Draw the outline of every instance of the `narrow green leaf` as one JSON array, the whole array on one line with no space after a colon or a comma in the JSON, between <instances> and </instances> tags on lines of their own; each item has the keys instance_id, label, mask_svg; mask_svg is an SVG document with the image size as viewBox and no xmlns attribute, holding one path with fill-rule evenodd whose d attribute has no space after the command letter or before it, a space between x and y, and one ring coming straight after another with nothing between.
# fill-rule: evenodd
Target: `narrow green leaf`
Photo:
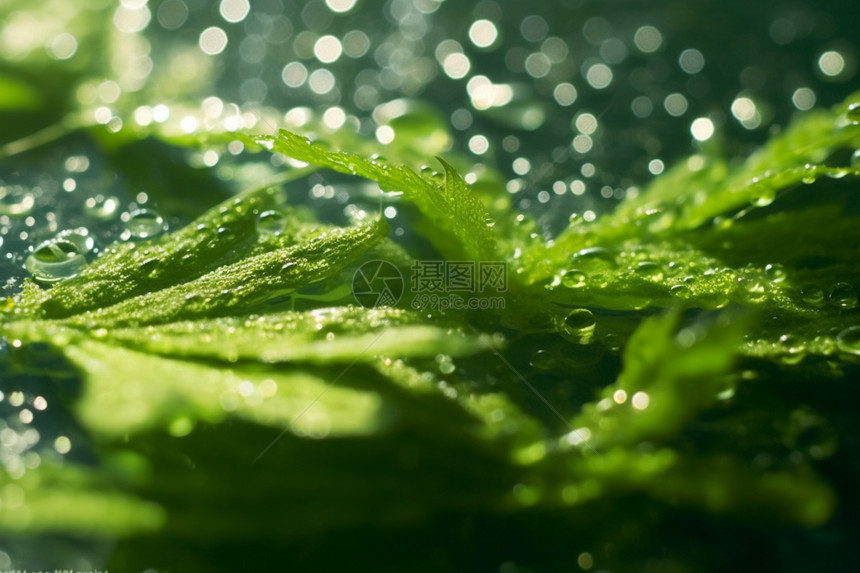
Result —
<instances>
[{"instance_id":1,"label":"narrow green leaf","mask_svg":"<svg viewBox=\"0 0 860 573\"><path fill-rule=\"evenodd\" d=\"M329 168L342 173L353 174L375 181L383 191L403 191L404 198L415 204L429 223L436 228L427 236L446 257L454 259L493 260L496 255L496 245L491 222L485 208L478 198L472 194L463 180L446 161L438 158L445 171L445 181L440 182L430 175L418 175L408 167L388 164L384 159L369 159L354 153L329 150L302 137L282 129L277 136L269 138L262 137L258 139L261 143L270 145L272 150L316 166Z\"/></svg>"},{"instance_id":2,"label":"narrow green leaf","mask_svg":"<svg viewBox=\"0 0 860 573\"><path fill-rule=\"evenodd\" d=\"M82 340L65 348L66 356L88 376L85 392L77 405L78 414L91 431L106 437L117 437L150 429L167 428L176 435L186 435L198 421L217 422L230 415L255 423L312 435L342 435L369 434L379 429L383 423L381 399L374 393L344 387L304 370L277 370L249 364L229 368L167 358L89 340Z\"/></svg>"},{"instance_id":3,"label":"narrow green leaf","mask_svg":"<svg viewBox=\"0 0 860 573\"><path fill-rule=\"evenodd\" d=\"M469 354L487 348L488 338L467 335L458 329L422 324L423 316L417 313L391 308L369 309L350 307L335 307L303 312L291 311L244 317L227 317L205 320L177 322L140 328L114 329L106 333L107 339L141 350L174 356L213 358L230 361L253 360L264 362L305 362L325 364L335 361L369 361L380 355L415 356L434 356L440 353L451 355Z\"/></svg>"}]
</instances>

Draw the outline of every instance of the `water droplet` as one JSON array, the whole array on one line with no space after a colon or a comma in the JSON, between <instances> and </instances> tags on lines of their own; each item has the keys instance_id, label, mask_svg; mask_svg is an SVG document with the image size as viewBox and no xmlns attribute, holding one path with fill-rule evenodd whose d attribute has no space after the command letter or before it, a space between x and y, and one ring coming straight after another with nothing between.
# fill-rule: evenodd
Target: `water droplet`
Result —
<instances>
[{"instance_id":1,"label":"water droplet","mask_svg":"<svg viewBox=\"0 0 860 573\"><path fill-rule=\"evenodd\" d=\"M760 207L764 207L770 205L776 199L776 194L775 189L763 187L759 189L756 189L750 201L753 206Z\"/></svg>"},{"instance_id":2,"label":"water droplet","mask_svg":"<svg viewBox=\"0 0 860 573\"><path fill-rule=\"evenodd\" d=\"M831 306L843 309L851 309L856 307L858 303L857 294L855 289L851 284L844 282L837 282L831 289L828 295L828 300Z\"/></svg>"},{"instance_id":3,"label":"water droplet","mask_svg":"<svg viewBox=\"0 0 860 573\"><path fill-rule=\"evenodd\" d=\"M846 353L860 356L860 326L851 326L841 331L836 338L836 345L839 350Z\"/></svg>"},{"instance_id":4,"label":"water droplet","mask_svg":"<svg viewBox=\"0 0 860 573\"><path fill-rule=\"evenodd\" d=\"M260 214L257 221L257 229L262 234L268 234L277 235L283 232L286 227L286 217L280 211L274 210L268 210L261 213Z\"/></svg>"},{"instance_id":5,"label":"water droplet","mask_svg":"<svg viewBox=\"0 0 860 573\"><path fill-rule=\"evenodd\" d=\"M846 114L846 118L853 123L860 123L860 102L854 102L849 105Z\"/></svg>"},{"instance_id":6,"label":"water droplet","mask_svg":"<svg viewBox=\"0 0 860 573\"><path fill-rule=\"evenodd\" d=\"M591 336L595 330L596 320L592 312L584 308L572 310L562 321L560 332L564 338L570 341L582 344L587 344L590 340Z\"/></svg>"},{"instance_id":7,"label":"water droplet","mask_svg":"<svg viewBox=\"0 0 860 573\"><path fill-rule=\"evenodd\" d=\"M767 264L764 269L764 273L767 278L769 278L772 283L778 283L784 281L786 277L786 272L782 265L778 264Z\"/></svg>"},{"instance_id":8,"label":"water droplet","mask_svg":"<svg viewBox=\"0 0 860 573\"><path fill-rule=\"evenodd\" d=\"M557 364L557 361L553 353L545 349L539 349L532 353L530 360L530 365L537 370L542 371L549 372L554 370Z\"/></svg>"},{"instance_id":9,"label":"water droplet","mask_svg":"<svg viewBox=\"0 0 860 573\"><path fill-rule=\"evenodd\" d=\"M51 283L76 276L86 268L87 264L85 256L74 242L64 239L55 238L41 243L25 261L25 267L33 276L36 280L46 283Z\"/></svg>"},{"instance_id":10,"label":"water droplet","mask_svg":"<svg viewBox=\"0 0 860 573\"><path fill-rule=\"evenodd\" d=\"M855 150L851 157L850 164L852 168L856 169L860 168L860 149L856 150Z\"/></svg>"},{"instance_id":11,"label":"water droplet","mask_svg":"<svg viewBox=\"0 0 860 573\"><path fill-rule=\"evenodd\" d=\"M673 296L684 299L687 299L691 297L692 293L689 286L682 284L677 284L672 286L669 290L670 294Z\"/></svg>"},{"instance_id":12,"label":"water droplet","mask_svg":"<svg viewBox=\"0 0 860 573\"><path fill-rule=\"evenodd\" d=\"M616 260L614 255L608 249L601 247L592 247L581 250L572 256L572 261L576 263L581 269L595 271L608 270L616 266Z\"/></svg>"},{"instance_id":13,"label":"water droplet","mask_svg":"<svg viewBox=\"0 0 860 573\"><path fill-rule=\"evenodd\" d=\"M565 331L570 332L574 332L580 334L593 331L596 323L596 319L591 311L582 307L581 309L576 309L569 313L565 318L563 324Z\"/></svg>"},{"instance_id":14,"label":"water droplet","mask_svg":"<svg viewBox=\"0 0 860 573\"><path fill-rule=\"evenodd\" d=\"M90 234L88 229L81 226L80 228L64 230L57 234L55 238L57 240L64 240L73 243L81 254L86 255L90 253L94 247L95 243L94 239Z\"/></svg>"},{"instance_id":15,"label":"water droplet","mask_svg":"<svg viewBox=\"0 0 860 573\"><path fill-rule=\"evenodd\" d=\"M804 359L806 352L806 344L802 339L790 334L786 334L781 336L779 340L782 354L781 361L786 364L796 364Z\"/></svg>"},{"instance_id":16,"label":"water droplet","mask_svg":"<svg viewBox=\"0 0 860 573\"><path fill-rule=\"evenodd\" d=\"M633 269L636 274L645 279L656 282L663 281L664 275L662 267L656 263L649 261L644 261L637 264Z\"/></svg>"},{"instance_id":17,"label":"water droplet","mask_svg":"<svg viewBox=\"0 0 860 573\"><path fill-rule=\"evenodd\" d=\"M824 305L825 301L825 296L823 291L820 287L813 285L806 285L801 288L800 294L803 301L808 304L815 307L820 307Z\"/></svg>"},{"instance_id":18,"label":"water droplet","mask_svg":"<svg viewBox=\"0 0 860 573\"><path fill-rule=\"evenodd\" d=\"M138 209L122 217L125 222L125 230L122 234L122 240L137 239L145 239L155 237L163 233L167 228L166 223L161 215L156 211L149 209Z\"/></svg>"},{"instance_id":19,"label":"water droplet","mask_svg":"<svg viewBox=\"0 0 860 573\"><path fill-rule=\"evenodd\" d=\"M440 184L444 182L444 178L442 174L428 166L422 166L420 170L421 176L430 181L437 184Z\"/></svg>"},{"instance_id":20,"label":"water droplet","mask_svg":"<svg viewBox=\"0 0 860 573\"><path fill-rule=\"evenodd\" d=\"M744 300L751 303L760 303L766 300L767 296L767 291L764 283L754 278L748 278L740 277L738 280L738 284L740 288L740 292L739 293Z\"/></svg>"},{"instance_id":21,"label":"water droplet","mask_svg":"<svg viewBox=\"0 0 860 573\"><path fill-rule=\"evenodd\" d=\"M35 198L33 193L24 187L19 185L0 185L0 215L25 216L31 212L35 203Z\"/></svg>"},{"instance_id":22,"label":"water droplet","mask_svg":"<svg viewBox=\"0 0 860 573\"><path fill-rule=\"evenodd\" d=\"M87 215L95 219L106 221L114 218L119 207L119 201L116 197L110 196L106 196L99 194L86 200L84 206L84 210Z\"/></svg>"},{"instance_id":23,"label":"water droplet","mask_svg":"<svg viewBox=\"0 0 860 573\"><path fill-rule=\"evenodd\" d=\"M567 288L581 288L587 285L587 275L579 270L568 270L563 276L561 284Z\"/></svg>"}]
</instances>

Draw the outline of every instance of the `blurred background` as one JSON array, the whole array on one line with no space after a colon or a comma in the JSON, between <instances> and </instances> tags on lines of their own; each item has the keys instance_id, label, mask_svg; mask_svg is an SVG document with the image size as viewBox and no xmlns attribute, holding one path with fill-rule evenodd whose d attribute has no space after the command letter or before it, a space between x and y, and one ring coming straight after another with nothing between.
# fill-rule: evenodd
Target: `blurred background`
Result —
<instances>
[{"instance_id":1,"label":"blurred background","mask_svg":"<svg viewBox=\"0 0 860 573\"><path fill-rule=\"evenodd\" d=\"M0 276L5 281L21 275L22 255L49 232L85 225L106 241L122 231L111 217L148 203L157 205L167 217L193 214L217 199L217 190L242 185L243 146L228 136L239 129L267 133L281 126L304 132L353 132L384 147L398 135L431 164L433 154L464 154L459 167L475 181L490 172L499 174L514 207L535 215L547 235L558 231L573 213L591 220L682 157L702 148L742 156L804 110L837 103L858 86L857 3L847 0L819 2L663 1L658 2L561 0L456 2L435 0L129 0L5 2L0 3L0 218L0 236L8 242ZM42 141L53 141L82 128L108 144L91 153L74 153L90 143L68 143L23 153ZM195 180L168 178L172 165L215 169ZM170 154L135 142L147 138L181 145L185 152ZM312 201L332 199L322 192L301 197ZM89 204L90 217L80 213Z\"/></svg>"}]
</instances>

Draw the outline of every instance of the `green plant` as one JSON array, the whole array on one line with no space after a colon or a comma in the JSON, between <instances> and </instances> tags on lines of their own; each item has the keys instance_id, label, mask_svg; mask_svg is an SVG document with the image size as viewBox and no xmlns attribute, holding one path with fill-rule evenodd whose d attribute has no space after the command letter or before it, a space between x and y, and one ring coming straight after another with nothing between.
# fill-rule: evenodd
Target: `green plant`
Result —
<instances>
[{"instance_id":1,"label":"green plant","mask_svg":"<svg viewBox=\"0 0 860 573\"><path fill-rule=\"evenodd\" d=\"M12 405L38 410L37 397L60 411L70 429L47 446L5 451L0 492L0 529L20 535L63 533L87 540L121 538L111 563L129 567L148 556L177 568L203 558L195 546L215 539L257 554L247 559L264 563L266 547L331 530L354 532L363 524L384 530L411 527L462 511L500 516L543 516L577 533L594 518L601 524L573 544L598 566L615 567L647 554L634 540L651 524L688 508L747 524L821 526L837 507L833 487L817 470L854 422L809 404L808 378L842 385L860 353L855 291L860 222L852 212L860 137L856 94L834 110L809 113L739 165L709 154L694 155L593 223L576 219L551 241L536 234L534 224L499 207L504 190L473 193L449 162L439 159L443 175L389 159L339 151L286 131L244 139L247 146L377 182L383 191L396 191L429 249L391 240L384 219L355 207L351 227L325 225L266 186L238 194L170 235L113 244L76 276L44 289L29 279L0 315L0 329L6 341L5 373L16 387L4 397ZM509 271L503 309L462 311L409 308L410 296L392 308L357 307L348 288L360 263L385 259L408 277L414 260L429 253L443 261L504 261ZM673 546L678 567L693 570L702 555ZM646 505L648 516L618 518L617 504ZM620 518L630 530L619 535L604 528ZM7 430L12 444L27 440L24 428ZM87 453L76 463L63 456L79 450ZM616 550L601 549L612 538Z\"/></svg>"}]
</instances>

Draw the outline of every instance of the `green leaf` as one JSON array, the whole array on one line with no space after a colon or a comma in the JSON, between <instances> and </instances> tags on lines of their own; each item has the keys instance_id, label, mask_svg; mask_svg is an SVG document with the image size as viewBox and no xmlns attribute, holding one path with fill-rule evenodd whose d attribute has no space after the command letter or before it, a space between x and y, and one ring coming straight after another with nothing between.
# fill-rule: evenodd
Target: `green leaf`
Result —
<instances>
[{"instance_id":1,"label":"green leaf","mask_svg":"<svg viewBox=\"0 0 860 573\"><path fill-rule=\"evenodd\" d=\"M624 367L614 384L601 391L601 400L585 405L572 424L579 429L569 435L570 440L600 450L616 445L630 446L642 441L668 437L678 432L686 422L705 408L717 402L719 393L732 390L735 383L730 376L737 354L738 342L744 329L744 321L735 320L728 324L710 326L705 323L694 323L677 332L680 313L674 312L646 319L629 339L623 355ZM729 323L727 315L721 322Z\"/></svg>"},{"instance_id":2,"label":"green leaf","mask_svg":"<svg viewBox=\"0 0 860 573\"><path fill-rule=\"evenodd\" d=\"M109 340L150 352L175 356L214 358L231 361L252 360L268 363L297 361L324 364L334 361L370 360L379 355L416 356L433 356L440 353L451 355L470 354L487 347L488 339L465 334L458 329L423 324L423 315L392 308L369 309L350 307L332 307L303 312L291 311L244 317L227 317L204 320L176 322L142 328L112 329L105 335Z\"/></svg>"},{"instance_id":3,"label":"green leaf","mask_svg":"<svg viewBox=\"0 0 860 573\"><path fill-rule=\"evenodd\" d=\"M436 158L442 164L445 174L444 181L440 182L430 173L419 175L404 165L392 165L382 158L366 158L355 153L329 150L305 138L282 129L277 136L257 138L257 141L275 151L316 166L329 168L342 173L357 175L377 182L383 191L399 191L420 210L428 225L433 226L433 231L428 233L428 237L444 256L451 259L496 260L496 245L491 221L485 207L477 197L472 194L460 175L443 159Z\"/></svg>"},{"instance_id":4,"label":"green leaf","mask_svg":"<svg viewBox=\"0 0 860 573\"><path fill-rule=\"evenodd\" d=\"M0 530L18 533L63 533L74 532L83 537L123 537L156 531L163 526L166 516L165 511L155 503L139 499L121 490L122 484L106 478L109 471L88 469L44 462L38 468L27 471L22 477L12 480L0 469Z\"/></svg>"},{"instance_id":5,"label":"green leaf","mask_svg":"<svg viewBox=\"0 0 860 573\"><path fill-rule=\"evenodd\" d=\"M377 394L334 385L329 380L303 370L288 371L261 367L252 363L226 367L220 364L207 364L161 357L90 340L83 340L65 347L67 357L87 375L86 390L77 407L80 416L90 430L106 437L118 437L150 429L167 428L175 435L186 435L198 421L216 423L231 415L256 423L309 435L343 435L372 433L382 426L381 402Z\"/></svg>"}]
</instances>

